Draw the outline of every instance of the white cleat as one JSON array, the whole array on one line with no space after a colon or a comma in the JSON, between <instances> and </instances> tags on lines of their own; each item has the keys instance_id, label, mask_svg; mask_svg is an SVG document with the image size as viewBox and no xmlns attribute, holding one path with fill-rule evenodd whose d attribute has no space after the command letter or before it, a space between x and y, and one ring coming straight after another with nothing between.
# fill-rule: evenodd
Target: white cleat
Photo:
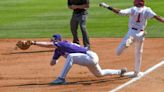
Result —
<instances>
[{"instance_id":1,"label":"white cleat","mask_svg":"<svg viewBox=\"0 0 164 92\"><path fill-rule=\"evenodd\" d=\"M135 73L137 72L127 72L126 74L125 72L123 76L126 76L132 78L143 76L143 72Z\"/></svg>"},{"instance_id":2,"label":"white cleat","mask_svg":"<svg viewBox=\"0 0 164 92\"><path fill-rule=\"evenodd\" d=\"M129 47L133 42L134 38L131 36L127 39L126 43L126 47Z\"/></svg>"},{"instance_id":3,"label":"white cleat","mask_svg":"<svg viewBox=\"0 0 164 92\"><path fill-rule=\"evenodd\" d=\"M143 76L143 72L139 72L139 73L134 72L134 77L138 77Z\"/></svg>"}]
</instances>

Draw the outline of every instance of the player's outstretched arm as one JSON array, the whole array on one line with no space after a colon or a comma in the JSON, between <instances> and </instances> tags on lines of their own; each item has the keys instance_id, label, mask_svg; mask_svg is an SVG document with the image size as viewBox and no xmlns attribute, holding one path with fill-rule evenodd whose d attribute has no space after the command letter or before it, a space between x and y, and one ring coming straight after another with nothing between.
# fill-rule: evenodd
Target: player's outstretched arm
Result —
<instances>
[{"instance_id":1,"label":"player's outstretched arm","mask_svg":"<svg viewBox=\"0 0 164 92\"><path fill-rule=\"evenodd\" d=\"M99 6L107 9L112 11L117 14L119 13L120 9L118 9L114 8L107 4L103 2L99 4Z\"/></svg>"},{"instance_id":2,"label":"player's outstretched arm","mask_svg":"<svg viewBox=\"0 0 164 92\"><path fill-rule=\"evenodd\" d=\"M33 44L31 45L36 45L40 47L52 48L56 48L57 47L53 45L53 42L42 42L32 41Z\"/></svg>"},{"instance_id":3,"label":"player's outstretched arm","mask_svg":"<svg viewBox=\"0 0 164 92\"><path fill-rule=\"evenodd\" d=\"M156 15L158 16L154 16L155 19L163 23L164 23L164 18L163 17Z\"/></svg>"}]
</instances>

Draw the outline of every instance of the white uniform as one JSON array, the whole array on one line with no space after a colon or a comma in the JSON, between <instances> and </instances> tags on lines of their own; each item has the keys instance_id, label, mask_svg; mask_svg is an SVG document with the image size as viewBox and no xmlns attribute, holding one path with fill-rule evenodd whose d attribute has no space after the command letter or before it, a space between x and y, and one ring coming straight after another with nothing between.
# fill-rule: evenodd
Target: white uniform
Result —
<instances>
[{"instance_id":1,"label":"white uniform","mask_svg":"<svg viewBox=\"0 0 164 92\"><path fill-rule=\"evenodd\" d=\"M77 64L79 65L86 66L92 73L93 74L98 77L104 76L107 75L117 74L121 74L121 70L107 69L101 69L100 65L99 64L99 59L96 53L92 51L87 51L87 54L81 53L71 53L67 56L64 67L59 77L61 78L65 78L66 76L73 64Z\"/></svg>"},{"instance_id":2,"label":"white uniform","mask_svg":"<svg viewBox=\"0 0 164 92\"><path fill-rule=\"evenodd\" d=\"M143 46L144 36L144 30L147 24L147 19L153 18L156 14L157 13L154 13L151 9L151 8L145 6L143 7L134 7L136 6L129 8L128 9L120 10L119 15L125 16L129 16L129 24L128 28L129 26L128 32L118 47L116 51L116 54L119 55L123 52L122 51L126 48L126 43L130 36L131 37L133 38L133 42L135 43L135 64L134 71L136 72L140 72L140 68L142 59Z\"/></svg>"}]
</instances>

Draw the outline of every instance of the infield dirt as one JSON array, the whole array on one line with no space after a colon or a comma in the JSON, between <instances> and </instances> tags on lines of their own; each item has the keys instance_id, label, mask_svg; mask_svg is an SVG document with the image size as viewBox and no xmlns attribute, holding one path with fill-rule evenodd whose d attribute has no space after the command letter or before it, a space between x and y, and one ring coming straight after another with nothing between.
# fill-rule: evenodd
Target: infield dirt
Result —
<instances>
[{"instance_id":1,"label":"infield dirt","mask_svg":"<svg viewBox=\"0 0 164 92\"><path fill-rule=\"evenodd\" d=\"M63 57L59 59L59 63L53 67L49 65L51 59L53 54L53 49L37 47L38 46L33 46L28 50L24 51L20 50L14 50L15 44L19 39L0 39L0 92L106 92L130 80L130 78L124 77L120 77L116 75L107 76L99 78L97 78L89 72L87 68L77 65L73 65L69 73L68 74L66 79L68 83L67 85L49 85L49 83L53 81L60 73L64 65L65 61ZM122 38L91 38L91 49L97 53L99 57L100 61L100 65L103 69L108 68L115 69L119 69L125 67L127 67L129 71L133 71L134 61L134 46L129 47L123 54L119 57L115 55L115 50L120 42ZM146 38L144 45L143 58L141 71L145 71L147 69L163 60L164 60L164 38ZM164 83L164 77L160 74L164 74L160 68L160 71L155 71L155 73L152 73L151 76L156 76L152 79L159 81L158 78L161 79L160 83L152 83L151 86L156 85L157 87L152 89L150 88L151 92L155 92L158 88L158 84L160 88ZM146 81L138 83L137 88L141 88L138 86L146 86L147 82L149 85L149 79L152 80L149 77ZM49 39L31 39L29 40L45 41L49 41ZM141 87L142 88L133 92L147 92ZM70 40L69 37L65 39ZM120 91L122 92L128 92L127 91ZM22 40L27 40L26 38Z\"/></svg>"}]
</instances>

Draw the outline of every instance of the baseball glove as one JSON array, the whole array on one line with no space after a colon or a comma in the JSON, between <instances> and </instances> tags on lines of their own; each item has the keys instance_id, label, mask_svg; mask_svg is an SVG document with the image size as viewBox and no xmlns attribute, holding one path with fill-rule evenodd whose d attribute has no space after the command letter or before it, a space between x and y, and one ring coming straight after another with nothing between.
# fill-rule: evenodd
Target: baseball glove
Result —
<instances>
[{"instance_id":1,"label":"baseball glove","mask_svg":"<svg viewBox=\"0 0 164 92\"><path fill-rule=\"evenodd\" d=\"M33 44L31 40L26 40L28 41L19 41L16 43L16 47L17 47L22 50L26 50Z\"/></svg>"}]
</instances>

